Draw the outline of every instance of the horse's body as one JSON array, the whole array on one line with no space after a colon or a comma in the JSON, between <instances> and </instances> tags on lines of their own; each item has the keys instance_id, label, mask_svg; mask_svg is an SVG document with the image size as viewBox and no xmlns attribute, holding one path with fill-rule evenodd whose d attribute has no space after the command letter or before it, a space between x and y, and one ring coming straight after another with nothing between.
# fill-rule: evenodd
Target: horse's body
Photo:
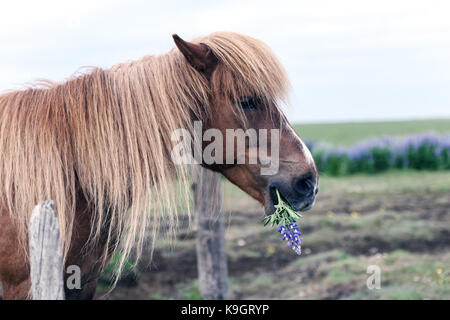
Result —
<instances>
[{"instance_id":1,"label":"horse's body","mask_svg":"<svg viewBox=\"0 0 450 320\"><path fill-rule=\"evenodd\" d=\"M183 166L174 166L170 154L173 144L170 133L179 128L192 129L194 120L203 121L204 129L215 128L225 133L226 129L249 128L280 129L283 154L280 158L279 172L269 177L260 175L261 164L213 164L204 166L219 172L265 206L267 214L273 212L275 187L296 210L309 210L317 192L317 170L308 150L292 129L276 104L286 96L288 83L283 70L267 46L252 38L232 33L216 33L191 43L174 36L178 49L161 56L150 56L137 61L118 65L108 70L97 69L59 84L8 93L0 96L0 258L0 279L3 284L4 299L24 299L29 297L30 284L27 251L27 228L32 209L38 202L47 199L54 200L60 226L65 265L79 265L82 275L81 290L66 290L66 298L88 299L94 296L97 279L114 249L121 249L125 260L134 246L138 258L149 228L154 239L161 219L173 230L175 223L173 205L178 194L172 190L170 176L175 176L186 185L187 173ZM248 159L249 147L244 152Z\"/></svg>"}]
</instances>

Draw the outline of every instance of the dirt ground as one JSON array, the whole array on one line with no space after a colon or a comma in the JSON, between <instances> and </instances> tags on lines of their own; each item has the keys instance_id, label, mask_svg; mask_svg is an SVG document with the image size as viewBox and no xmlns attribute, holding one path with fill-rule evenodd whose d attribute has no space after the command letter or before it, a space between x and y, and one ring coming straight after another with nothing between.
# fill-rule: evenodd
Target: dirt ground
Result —
<instances>
[{"instance_id":1,"label":"dirt ground","mask_svg":"<svg viewBox=\"0 0 450 320\"><path fill-rule=\"evenodd\" d=\"M303 239L303 255L298 256L284 245L275 229L263 228L261 223L262 211L251 203L246 211L232 210L226 213L227 226L226 233L229 276L229 297L236 299L450 299L449 271L450 259L450 195L448 190L430 190L425 186L406 191L404 187L387 192L364 190L356 192L347 188L338 192L331 189L320 194L314 209L304 215L300 222ZM195 247L195 233L190 229L181 228L176 246L161 245L156 248L152 262L143 260L139 263L136 277L132 276L125 277L111 293L105 295L106 282L99 286L97 298L104 299L196 299L201 298L196 281L197 275ZM382 272L382 290L369 291L366 286L367 265L380 265ZM236 196L235 203L241 198Z\"/></svg>"}]
</instances>

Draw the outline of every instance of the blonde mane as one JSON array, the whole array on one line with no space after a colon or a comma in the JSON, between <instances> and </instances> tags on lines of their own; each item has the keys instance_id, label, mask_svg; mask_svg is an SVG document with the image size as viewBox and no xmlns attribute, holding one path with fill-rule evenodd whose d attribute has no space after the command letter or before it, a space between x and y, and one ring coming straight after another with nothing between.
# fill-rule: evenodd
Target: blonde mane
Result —
<instances>
[{"instance_id":1,"label":"blonde mane","mask_svg":"<svg viewBox=\"0 0 450 320\"><path fill-rule=\"evenodd\" d=\"M136 248L136 257L140 256L146 234L150 228L153 242L162 221L169 226L166 230L173 231L176 225L177 204L180 200L180 189L174 188L172 177L176 177L185 186L189 185L186 167L173 165L170 156L172 131L179 128L191 128L193 118L206 119L209 115L209 100L212 94L234 99L249 91L271 100L283 99L287 95L288 83L284 71L268 47L256 39L233 33L215 33L192 41L204 43L210 47L221 63L211 79L211 87L203 76L190 66L182 54L176 48L160 56L148 56L136 61L119 64L107 70L96 69L60 84L50 84L44 88L31 88L0 95L0 206L7 210L18 230L20 241L25 247L29 219L33 208L39 201L53 199L60 224L63 253L65 258L71 243L77 196L82 194L93 208L90 242L94 244L107 234L107 251L121 248L123 260ZM187 187L183 198L188 199Z\"/></svg>"}]
</instances>

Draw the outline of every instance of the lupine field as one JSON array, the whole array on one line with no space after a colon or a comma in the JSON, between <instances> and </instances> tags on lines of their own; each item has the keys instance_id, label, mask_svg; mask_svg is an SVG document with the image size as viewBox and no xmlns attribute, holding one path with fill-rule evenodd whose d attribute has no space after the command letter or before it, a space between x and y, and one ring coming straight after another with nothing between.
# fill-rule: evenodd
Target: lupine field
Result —
<instances>
[{"instance_id":1,"label":"lupine field","mask_svg":"<svg viewBox=\"0 0 450 320\"><path fill-rule=\"evenodd\" d=\"M446 170L450 169L450 134L441 135L434 133L419 133L406 136L394 137L385 136L370 138L346 147L344 146L336 146L326 143L307 140L307 144L314 156L319 171L328 175L337 176L350 174L363 173L369 174L378 173L392 169L433 170Z\"/></svg>"},{"instance_id":2,"label":"lupine field","mask_svg":"<svg viewBox=\"0 0 450 320\"><path fill-rule=\"evenodd\" d=\"M432 120L339 124L318 124L296 125L296 129L310 147L321 173L319 194L314 208L297 220L302 239L300 256L288 247L276 227L262 226L263 211L258 204L228 182L224 183L224 208L229 276L229 297L233 299L450 299L450 119ZM158 243L152 262L143 260L136 268L130 262L116 289L105 296L108 286L108 270L98 288L98 298L107 299L202 299L198 289L195 255L195 233L189 225L187 215L179 218L182 225L175 244L163 240ZM368 289L366 282L368 277L367 268L376 265L381 271L381 289Z\"/></svg>"}]
</instances>

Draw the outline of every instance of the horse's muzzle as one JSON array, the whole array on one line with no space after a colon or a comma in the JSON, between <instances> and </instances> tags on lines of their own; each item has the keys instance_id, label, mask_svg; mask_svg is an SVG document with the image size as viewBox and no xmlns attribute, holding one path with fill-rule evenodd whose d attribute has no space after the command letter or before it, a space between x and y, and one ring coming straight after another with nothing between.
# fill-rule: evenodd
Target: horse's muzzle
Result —
<instances>
[{"instance_id":1,"label":"horse's muzzle","mask_svg":"<svg viewBox=\"0 0 450 320\"><path fill-rule=\"evenodd\" d=\"M316 177L313 175L308 173L287 181L284 179L273 181L269 183L268 191L269 195L268 203L266 205L266 214L272 214L274 211L274 207L278 202L278 198L276 194L276 190L277 188L282 199L286 202L296 211L306 211L312 208L315 202L315 198L318 192L318 185Z\"/></svg>"}]
</instances>

